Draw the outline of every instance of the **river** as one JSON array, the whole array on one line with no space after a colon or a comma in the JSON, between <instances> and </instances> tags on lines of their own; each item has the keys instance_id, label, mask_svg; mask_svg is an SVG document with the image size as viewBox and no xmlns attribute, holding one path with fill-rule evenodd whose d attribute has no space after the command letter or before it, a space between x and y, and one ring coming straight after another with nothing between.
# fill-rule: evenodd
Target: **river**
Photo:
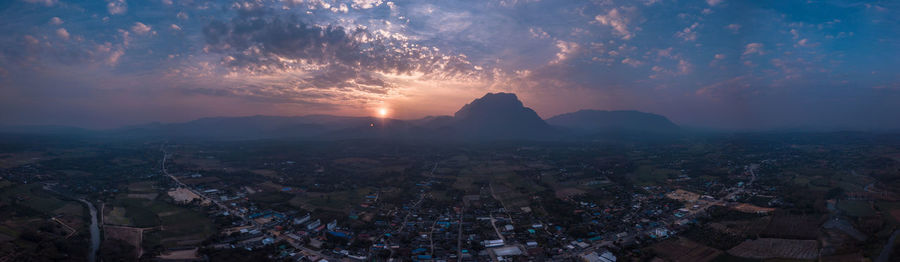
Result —
<instances>
[{"instance_id":1,"label":"river","mask_svg":"<svg viewBox=\"0 0 900 262\"><path fill-rule=\"evenodd\" d=\"M89 207L91 218L90 230L91 240L91 251L88 256L88 261L93 262L97 261L96 258L100 244L100 231L98 223L97 213L98 213L94 205L90 202L83 199L78 199Z\"/></svg>"}]
</instances>

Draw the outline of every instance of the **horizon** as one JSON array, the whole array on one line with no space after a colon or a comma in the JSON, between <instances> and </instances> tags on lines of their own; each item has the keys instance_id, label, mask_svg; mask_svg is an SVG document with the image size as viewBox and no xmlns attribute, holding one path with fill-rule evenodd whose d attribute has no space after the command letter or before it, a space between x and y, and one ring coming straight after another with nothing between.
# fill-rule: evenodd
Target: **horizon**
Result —
<instances>
[{"instance_id":1,"label":"horizon","mask_svg":"<svg viewBox=\"0 0 900 262\"><path fill-rule=\"evenodd\" d=\"M0 261L693 261L900 261L900 27L900 0L211 0L0 0Z\"/></svg>"},{"instance_id":2,"label":"horizon","mask_svg":"<svg viewBox=\"0 0 900 262\"><path fill-rule=\"evenodd\" d=\"M534 1L443 1L432 3L397 1L146 1L109 0L105 1L17 0L1 3L0 47L0 126L49 125L104 129L153 123L178 123L206 117L331 115L384 117L405 120L450 114L484 93L511 92L543 119L580 110L632 110L662 115L681 126L726 130L898 130L900 115L900 60L882 58L900 56L900 35L893 33L899 26L900 3L888 1L854 1L804 2L703 0L683 2L661 0L582 2Z\"/></svg>"}]
</instances>

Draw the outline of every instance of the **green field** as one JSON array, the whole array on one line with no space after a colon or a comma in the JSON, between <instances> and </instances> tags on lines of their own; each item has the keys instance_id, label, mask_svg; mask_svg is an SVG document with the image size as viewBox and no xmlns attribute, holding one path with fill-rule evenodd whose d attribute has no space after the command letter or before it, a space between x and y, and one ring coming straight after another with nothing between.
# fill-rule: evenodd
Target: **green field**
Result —
<instances>
[{"instance_id":1,"label":"green field","mask_svg":"<svg viewBox=\"0 0 900 262\"><path fill-rule=\"evenodd\" d=\"M679 174L677 170L667 169L661 169L648 165L640 165L631 177L635 184L644 186L655 185L666 182L669 175L677 175Z\"/></svg>"},{"instance_id":2,"label":"green field","mask_svg":"<svg viewBox=\"0 0 900 262\"><path fill-rule=\"evenodd\" d=\"M900 213L900 202L893 202L879 201L874 204L881 210L886 218L887 216L887 221L891 221L895 224L900 224L900 217L895 217L892 212L896 213Z\"/></svg>"},{"instance_id":3,"label":"green field","mask_svg":"<svg viewBox=\"0 0 900 262\"><path fill-rule=\"evenodd\" d=\"M847 200L843 200L837 203L837 208L845 212L849 215L858 217L863 216L868 216L875 215L875 212L867 201Z\"/></svg>"},{"instance_id":4,"label":"green field","mask_svg":"<svg viewBox=\"0 0 900 262\"><path fill-rule=\"evenodd\" d=\"M292 194L282 192L278 191L263 191L265 192L260 192L249 196L249 199L254 202L269 203L267 204L279 203L291 200L293 196Z\"/></svg>"},{"instance_id":5,"label":"green field","mask_svg":"<svg viewBox=\"0 0 900 262\"><path fill-rule=\"evenodd\" d=\"M362 188L354 190L348 190L325 193L311 193L301 196L296 196L289 201L292 206L299 207L310 210L319 209L337 211L346 211L362 203L366 194L376 191L374 189L368 188Z\"/></svg>"},{"instance_id":6,"label":"green field","mask_svg":"<svg viewBox=\"0 0 900 262\"><path fill-rule=\"evenodd\" d=\"M142 182L135 182L128 185L128 191L135 193L153 193L158 192L153 188L154 182L150 181L144 181Z\"/></svg>"},{"instance_id":7,"label":"green field","mask_svg":"<svg viewBox=\"0 0 900 262\"><path fill-rule=\"evenodd\" d=\"M49 220L50 217L59 217L61 221L69 221L69 225L81 232L87 232L81 229L85 227L84 212L84 207L78 202L64 198L42 188L41 184L20 184L7 181L0 181L0 243L3 243L0 253L4 253L13 250L27 254L41 254L58 259L61 257L56 255L62 250L78 246L86 234L82 233L65 239L68 232L63 230L58 224ZM54 244L47 246L40 245L44 241ZM44 261L41 259L33 259L37 261ZM81 255L73 252L72 255Z\"/></svg>"},{"instance_id":8,"label":"green field","mask_svg":"<svg viewBox=\"0 0 900 262\"><path fill-rule=\"evenodd\" d=\"M121 193L107 205L105 223L145 228L150 229L144 232L144 247L153 248L158 246L171 247L196 245L215 233L215 225L204 212L185 207L178 206L162 200L163 198L152 200L144 198L128 198L129 193L142 192L146 193L155 192L152 188L152 183L146 182L130 183L128 193Z\"/></svg>"},{"instance_id":9,"label":"green field","mask_svg":"<svg viewBox=\"0 0 900 262\"><path fill-rule=\"evenodd\" d=\"M51 193L42 189L41 185L35 184L24 185L22 184L13 184L1 189L0 192L0 199L2 202L9 203L17 202L24 206L26 206L39 212L47 214L62 214L56 212L68 204L78 202L63 200L58 198Z\"/></svg>"}]
</instances>

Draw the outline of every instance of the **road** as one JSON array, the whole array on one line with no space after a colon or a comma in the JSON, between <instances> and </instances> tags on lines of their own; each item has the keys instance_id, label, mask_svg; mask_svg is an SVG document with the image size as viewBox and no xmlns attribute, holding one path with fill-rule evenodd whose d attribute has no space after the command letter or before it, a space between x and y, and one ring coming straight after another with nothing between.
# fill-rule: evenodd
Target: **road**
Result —
<instances>
[{"instance_id":1,"label":"road","mask_svg":"<svg viewBox=\"0 0 900 262\"><path fill-rule=\"evenodd\" d=\"M502 234L500 232L495 223L496 220L493 215L493 212L490 212L490 216L491 224L497 235L499 239L503 240L504 242L505 244L506 242L506 241Z\"/></svg>"},{"instance_id":2,"label":"road","mask_svg":"<svg viewBox=\"0 0 900 262\"><path fill-rule=\"evenodd\" d=\"M410 215L416 210L418 210L418 206L423 202L425 197L430 192L424 192L424 191L420 193L420 197L410 208L407 212L406 216L404 216L404 220L400 228L396 231L399 233L404 231L407 224L409 220ZM429 175L433 175L433 173L436 169L439 163L435 163L429 174ZM395 254L395 250L391 248L391 253L389 257L392 261ZM432 253L433 251L433 243L432 245Z\"/></svg>"},{"instance_id":3,"label":"road","mask_svg":"<svg viewBox=\"0 0 900 262\"><path fill-rule=\"evenodd\" d=\"M458 235L457 246L458 244L457 251L457 256L460 260L462 257L462 237L463 215L465 211L465 204L463 204L461 210L459 214L458 229Z\"/></svg>"}]
</instances>

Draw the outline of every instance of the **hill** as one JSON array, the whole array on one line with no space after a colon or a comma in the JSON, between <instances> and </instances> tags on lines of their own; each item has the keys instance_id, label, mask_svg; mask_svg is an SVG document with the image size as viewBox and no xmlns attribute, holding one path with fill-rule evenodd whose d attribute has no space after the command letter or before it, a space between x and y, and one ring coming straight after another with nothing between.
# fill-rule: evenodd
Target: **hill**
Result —
<instances>
[{"instance_id":1,"label":"hill","mask_svg":"<svg viewBox=\"0 0 900 262\"><path fill-rule=\"evenodd\" d=\"M550 118L546 120L549 124L569 129L573 131L583 133L612 132L665 133L675 132L680 130L679 126L673 123L664 116L636 111L614 111L592 110L580 110L580 111L558 115Z\"/></svg>"}]
</instances>

